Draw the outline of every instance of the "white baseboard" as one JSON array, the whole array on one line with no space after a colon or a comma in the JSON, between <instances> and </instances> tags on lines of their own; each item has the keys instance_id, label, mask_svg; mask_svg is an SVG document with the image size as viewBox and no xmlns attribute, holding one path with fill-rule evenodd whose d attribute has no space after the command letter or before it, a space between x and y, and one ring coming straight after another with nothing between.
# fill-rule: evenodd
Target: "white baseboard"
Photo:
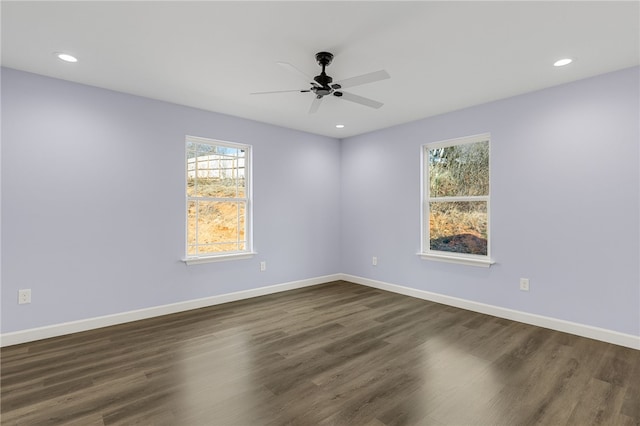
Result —
<instances>
[{"instance_id":1,"label":"white baseboard","mask_svg":"<svg viewBox=\"0 0 640 426\"><path fill-rule=\"evenodd\" d=\"M330 275L242 291L192 300L115 314L24 330L0 335L0 347L9 346L59 336L110 326L160 316L246 299L330 282L342 279L340 274Z\"/></svg>"},{"instance_id":2,"label":"white baseboard","mask_svg":"<svg viewBox=\"0 0 640 426\"><path fill-rule=\"evenodd\" d=\"M341 279L347 281L375 288L435 302L468 310L528 324L589 338L635 349L640 350L640 336L631 335L610 330L534 314L514 310L430 292L346 274L341 274Z\"/></svg>"},{"instance_id":3,"label":"white baseboard","mask_svg":"<svg viewBox=\"0 0 640 426\"><path fill-rule=\"evenodd\" d=\"M555 330L640 350L640 337L600 328L500 307L402 286L348 274L335 274L242 291L126 312L8 333L0 335L0 347L9 346L59 336L180 312L261 296L335 281L342 280L430 301L511 320Z\"/></svg>"}]
</instances>

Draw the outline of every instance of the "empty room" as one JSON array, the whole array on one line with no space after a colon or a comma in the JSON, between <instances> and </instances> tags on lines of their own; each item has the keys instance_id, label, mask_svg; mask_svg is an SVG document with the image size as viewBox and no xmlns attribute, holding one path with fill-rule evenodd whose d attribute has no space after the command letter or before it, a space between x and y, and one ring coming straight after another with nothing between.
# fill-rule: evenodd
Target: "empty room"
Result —
<instances>
[{"instance_id":1,"label":"empty room","mask_svg":"<svg viewBox=\"0 0 640 426\"><path fill-rule=\"evenodd\" d=\"M0 424L5 425L207 425L222 426L289 425L640 425L640 3L636 1L255 1L1 1L1 205Z\"/></svg>"}]
</instances>

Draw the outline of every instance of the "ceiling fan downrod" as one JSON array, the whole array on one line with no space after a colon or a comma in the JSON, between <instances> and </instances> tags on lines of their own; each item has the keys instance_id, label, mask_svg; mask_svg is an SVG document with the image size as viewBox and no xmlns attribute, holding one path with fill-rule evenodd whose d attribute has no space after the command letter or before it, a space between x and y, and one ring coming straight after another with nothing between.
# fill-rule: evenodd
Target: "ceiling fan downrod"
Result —
<instances>
[{"instance_id":1,"label":"ceiling fan downrod","mask_svg":"<svg viewBox=\"0 0 640 426\"><path fill-rule=\"evenodd\" d=\"M326 66L330 65L333 59L334 55L329 52L320 52L316 54L316 59L318 64L322 66L322 71L320 75L314 77L314 79L321 87L315 89L314 93L320 97L331 94L333 90L330 84L333 80L332 77L328 76L325 71Z\"/></svg>"}]
</instances>

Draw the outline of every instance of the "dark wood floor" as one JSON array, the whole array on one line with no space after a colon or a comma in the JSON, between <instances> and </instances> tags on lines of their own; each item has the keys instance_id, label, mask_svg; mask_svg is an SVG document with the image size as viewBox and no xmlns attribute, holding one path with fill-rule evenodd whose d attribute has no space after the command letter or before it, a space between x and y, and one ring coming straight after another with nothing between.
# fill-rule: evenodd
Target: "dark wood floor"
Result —
<instances>
[{"instance_id":1,"label":"dark wood floor","mask_svg":"<svg viewBox=\"0 0 640 426\"><path fill-rule=\"evenodd\" d=\"M1 349L2 425L76 424L81 425L142 424L173 425L500 425L640 425L640 351L625 348L348 283L338 282Z\"/></svg>"}]
</instances>

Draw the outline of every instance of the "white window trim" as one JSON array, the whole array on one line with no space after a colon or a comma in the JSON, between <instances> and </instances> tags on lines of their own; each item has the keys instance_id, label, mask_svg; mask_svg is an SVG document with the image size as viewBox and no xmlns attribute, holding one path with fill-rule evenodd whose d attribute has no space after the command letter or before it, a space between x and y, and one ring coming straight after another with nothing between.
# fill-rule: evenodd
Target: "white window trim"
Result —
<instances>
[{"instance_id":1,"label":"white window trim","mask_svg":"<svg viewBox=\"0 0 640 426\"><path fill-rule=\"evenodd\" d=\"M484 140L488 140L491 147L491 140L490 133L485 133L464 137L444 140L421 145L420 159L421 173L421 211L420 215L421 221L420 229L421 233L421 251L417 254L421 259L474 266L484 267L488 267L496 263L491 257L491 218L490 194L485 196L436 197L431 198L431 200L464 201L487 201L487 214L488 218L487 227L487 234L489 237L487 243L487 256L461 253L438 251L431 250L427 234L425 227L429 216L429 203L430 199L427 193L429 186L429 174L426 168L426 157L425 153L430 149L480 142ZM491 153L489 156L489 170L491 175Z\"/></svg>"},{"instance_id":2,"label":"white window trim","mask_svg":"<svg viewBox=\"0 0 640 426\"><path fill-rule=\"evenodd\" d=\"M460 253L453 255L440 254L433 251L429 253L416 253L424 260L429 260L467 265L472 266L489 267L497 262L489 258L484 259L484 256L473 255L467 255Z\"/></svg>"},{"instance_id":3,"label":"white window trim","mask_svg":"<svg viewBox=\"0 0 640 426\"><path fill-rule=\"evenodd\" d=\"M253 234L252 230L253 226L252 204L253 196L252 167L252 146L250 145L207 138L187 135L185 139L184 161L183 162L185 168L184 177L183 188L185 188L185 202L184 206L185 216L185 243L184 250L185 256L180 260L187 265L201 264L205 263L238 260L251 258L257 253L253 251ZM246 200L245 222L246 226L245 230L247 251L229 252L193 255L188 255L188 227L186 214L189 197L186 192L188 171L187 166L188 153L186 147L187 142L201 143L238 149L244 149L246 153L245 162Z\"/></svg>"},{"instance_id":4,"label":"white window trim","mask_svg":"<svg viewBox=\"0 0 640 426\"><path fill-rule=\"evenodd\" d=\"M236 260L249 259L253 257L258 253L254 252L240 252L238 253L227 253L218 255L210 256L196 256L186 257L181 260L188 265L201 264L206 263L228 261L232 260Z\"/></svg>"}]
</instances>

